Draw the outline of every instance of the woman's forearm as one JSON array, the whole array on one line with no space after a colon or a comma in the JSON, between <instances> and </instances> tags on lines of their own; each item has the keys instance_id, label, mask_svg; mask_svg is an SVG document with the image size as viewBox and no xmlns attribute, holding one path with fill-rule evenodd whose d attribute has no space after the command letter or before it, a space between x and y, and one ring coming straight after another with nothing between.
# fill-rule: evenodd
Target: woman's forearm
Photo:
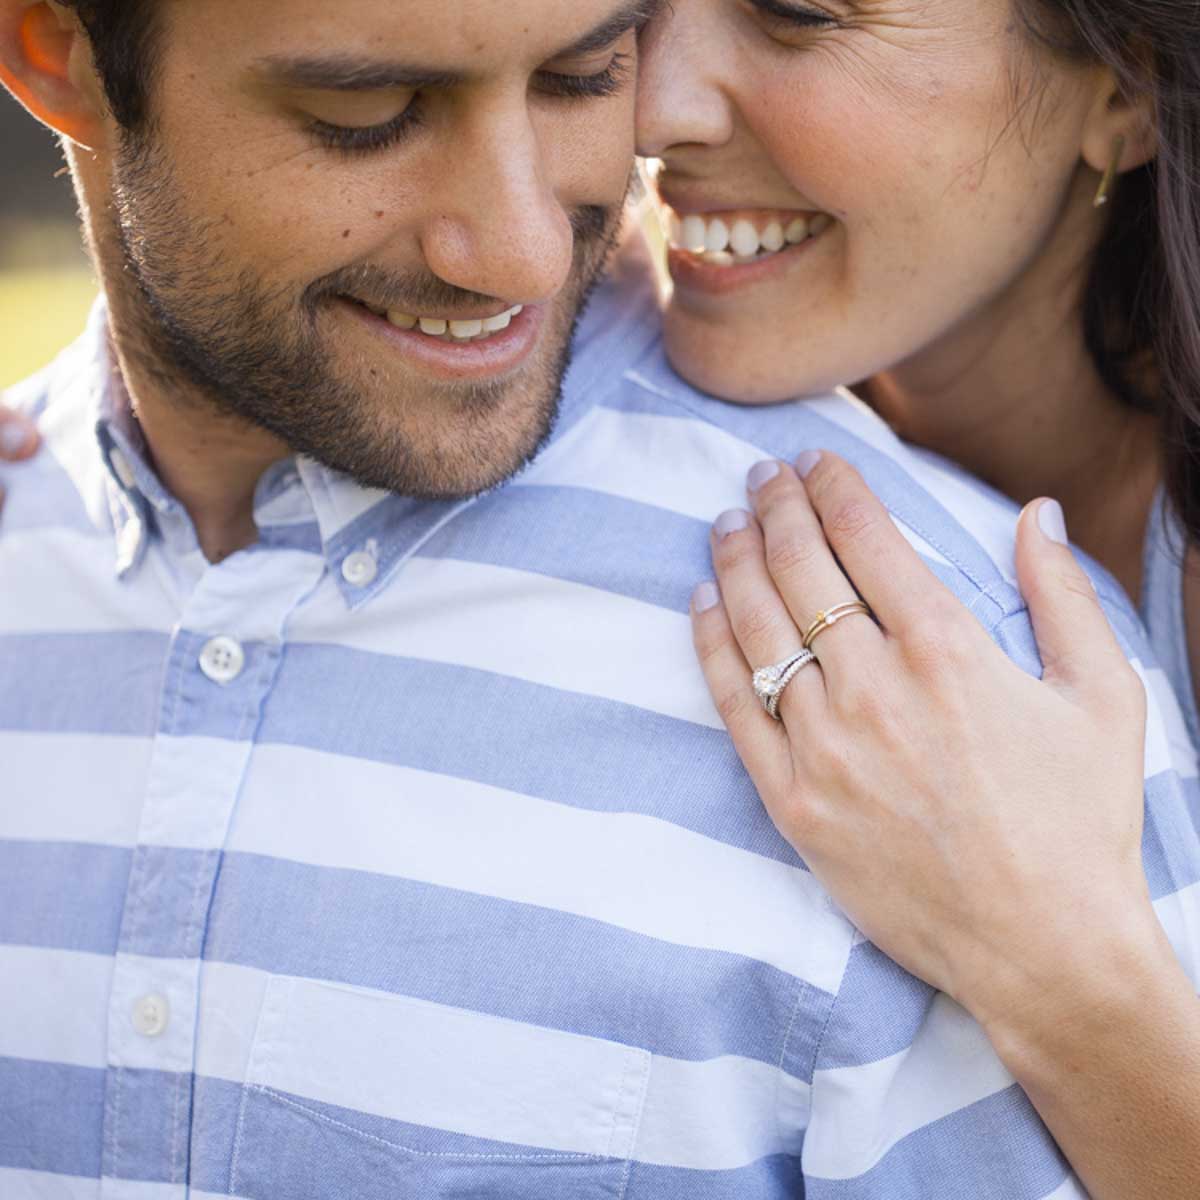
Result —
<instances>
[{"instance_id":1,"label":"woman's forearm","mask_svg":"<svg viewBox=\"0 0 1200 1200\"><path fill-rule=\"evenodd\" d=\"M1147 936L1079 950L1080 970L1067 967L1053 987L983 1022L1004 1061L1028 1095L1094 1200L1194 1200L1200 1193L1200 1000L1159 929Z\"/></svg>"}]
</instances>

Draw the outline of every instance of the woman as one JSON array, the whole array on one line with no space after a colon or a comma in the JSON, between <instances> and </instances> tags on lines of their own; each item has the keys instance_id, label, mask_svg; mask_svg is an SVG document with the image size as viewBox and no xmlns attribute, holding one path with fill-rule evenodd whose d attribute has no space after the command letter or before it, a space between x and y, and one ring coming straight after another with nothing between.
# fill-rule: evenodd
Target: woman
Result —
<instances>
[{"instance_id":1,"label":"woman","mask_svg":"<svg viewBox=\"0 0 1200 1200\"><path fill-rule=\"evenodd\" d=\"M825 390L846 379L905 437L954 459L1028 507L1022 518L1017 563L1047 668L1043 683L1017 672L933 578L847 465L813 450L795 465L760 463L747 480L753 511L724 514L712 533L718 587L701 584L692 603L697 643L715 699L776 823L868 936L909 969L962 1002L980 1020L1095 1198L1194 1197L1200 1188L1200 1005L1155 916L1140 858L1143 690L1121 655L1066 543L1063 508L1077 538L1136 598L1146 587L1149 619L1197 732L1184 623L1158 619L1186 590L1188 630L1200 628L1200 598L1171 556L1155 497L1165 482L1169 513L1195 542L1200 524L1200 44L1200 8L1188 0L822 0L678 0L643 41L641 151L662 160L660 195L671 210L673 295L665 321L672 362L692 383L731 399L754 403ZM751 702L751 671L793 656L815 625L817 667L793 676L776 724ZM855 588L875 612L821 627L817 610L855 597ZM1097 749L1117 742L1129 769L1101 774ZM879 843L889 846L887 873L864 872Z\"/></svg>"}]
</instances>

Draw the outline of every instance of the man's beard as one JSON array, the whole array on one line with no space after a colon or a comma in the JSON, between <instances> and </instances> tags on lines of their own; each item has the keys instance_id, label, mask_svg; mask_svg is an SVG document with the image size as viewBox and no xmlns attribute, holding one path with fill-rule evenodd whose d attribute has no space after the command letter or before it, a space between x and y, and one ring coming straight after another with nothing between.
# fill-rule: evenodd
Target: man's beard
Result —
<instances>
[{"instance_id":1,"label":"man's beard","mask_svg":"<svg viewBox=\"0 0 1200 1200\"><path fill-rule=\"evenodd\" d=\"M398 273L368 265L352 265L315 280L297 294L293 288L268 286L248 266L236 271L222 266L210 238L217 223L199 224L185 211L167 163L148 136L129 140L118 155L115 230L124 280L122 315L134 327L125 347L165 396L198 396L214 410L270 432L296 453L305 455L366 485L420 498L450 499L479 493L510 478L535 457L550 436L560 405L576 325L617 241L622 206L579 208L571 217L575 240L573 268L564 293L551 304L543 340L550 353L533 357L515 379L439 385L408 379L389 395L384 372L360 363L361 382L338 370L318 318L343 296L369 297L382 307L435 313L496 303L496 299L460 289L424 272ZM512 404L513 388L521 388L525 398ZM436 436L439 425L458 436Z\"/></svg>"}]
</instances>

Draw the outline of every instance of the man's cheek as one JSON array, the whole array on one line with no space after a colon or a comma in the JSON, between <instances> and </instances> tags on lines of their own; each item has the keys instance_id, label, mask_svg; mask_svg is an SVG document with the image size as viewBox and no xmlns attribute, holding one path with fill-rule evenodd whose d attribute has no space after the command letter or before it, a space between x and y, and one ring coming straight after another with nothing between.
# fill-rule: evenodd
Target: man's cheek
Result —
<instances>
[{"instance_id":1,"label":"man's cheek","mask_svg":"<svg viewBox=\"0 0 1200 1200\"><path fill-rule=\"evenodd\" d=\"M246 268L266 282L293 279L306 283L321 274L354 260L362 249L351 242L355 230L369 230L377 239L381 222L349 217L345 203L336 197L289 196L286 192L221 194L199 199L201 205L217 217L208 225L206 255L233 272Z\"/></svg>"},{"instance_id":2,"label":"man's cheek","mask_svg":"<svg viewBox=\"0 0 1200 1200\"><path fill-rule=\"evenodd\" d=\"M599 176L597 183L604 191L608 205L620 203L625 195L635 154L635 115L634 92L631 88L627 99L612 102L619 110L618 116L600 123L591 138L589 159Z\"/></svg>"},{"instance_id":3,"label":"man's cheek","mask_svg":"<svg viewBox=\"0 0 1200 1200\"><path fill-rule=\"evenodd\" d=\"M626 193L635 152L634 107L632 88L628 98L615 98L593 112L588 119L573 118L569 126L555 130L554 155L547 154L547 165L556 180L556 191L562 203L569 209L586 205L610 207L621 203ZM543 145L547 145L547 137L543 134Z\"/></svg>"}]
</instances>

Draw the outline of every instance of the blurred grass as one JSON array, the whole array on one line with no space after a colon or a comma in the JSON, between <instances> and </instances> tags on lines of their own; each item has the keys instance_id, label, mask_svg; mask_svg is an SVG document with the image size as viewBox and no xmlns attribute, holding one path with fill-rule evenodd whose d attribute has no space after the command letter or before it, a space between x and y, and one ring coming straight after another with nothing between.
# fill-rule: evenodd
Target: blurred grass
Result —
<instances>
[{"instance_id":1,"label":"blurred grass","mask_svg":"<svg viewBox=\"0 0 1200 1200\"><path fill-rule=\"evenodd\" d=\"M97 293L97 286L87 267L58 267L44 268L24 267L0 271L0 389L14 384L50 362L58 352L76 338L84 327L88 311Z\"/></svg>"}]
</instances>

